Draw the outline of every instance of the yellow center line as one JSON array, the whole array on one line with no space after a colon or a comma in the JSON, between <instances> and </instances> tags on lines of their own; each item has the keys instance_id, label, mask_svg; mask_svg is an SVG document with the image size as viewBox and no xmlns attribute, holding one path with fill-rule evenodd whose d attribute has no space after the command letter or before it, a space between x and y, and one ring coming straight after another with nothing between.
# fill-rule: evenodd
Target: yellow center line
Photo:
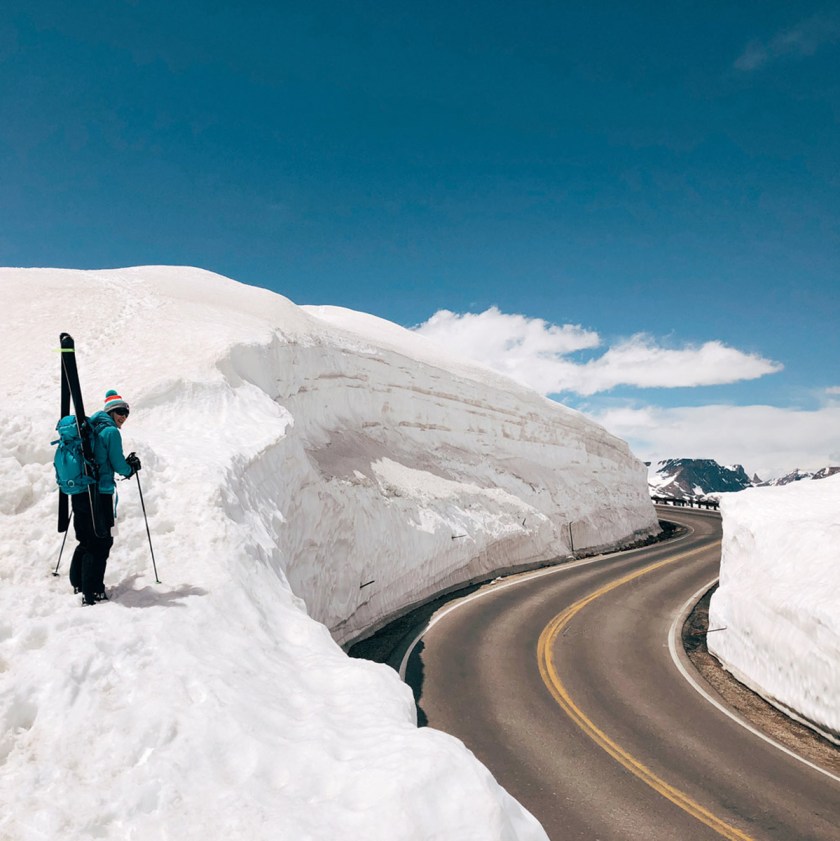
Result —
<instances>
[{"instance_id":1,"label":"yellow center line","mask_svg":"<svg viewBox=\"0 0 840 841\"><path fill-rule=\"evenodd\" d=\"M666 782L620 746L595 725L574 702L560 679L554 664L551 652L558 637L575 616L587 605L614 589L667 565L690 558L708 550L708 546L685 552L655 563L615 580L576 602L556 616L544 629L538 642L537 653L540 671L543 681L560 707L584 733L625 768L664 797L723 837L732 841L753 841L750 837L716 816L678 789Z\"/></svg>"}]
</instances>

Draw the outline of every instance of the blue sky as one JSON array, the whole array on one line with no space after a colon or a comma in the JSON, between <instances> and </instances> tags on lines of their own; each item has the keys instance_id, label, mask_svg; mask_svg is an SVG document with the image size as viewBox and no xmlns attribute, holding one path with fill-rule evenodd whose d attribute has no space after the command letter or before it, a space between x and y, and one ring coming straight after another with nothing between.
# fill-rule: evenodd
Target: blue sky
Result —
<instances>
[{"instance_id":1,"label":"blue sky","mask_svg":"<svg viewBox=\"0 0 840 841\"><path fill-rule=\"evenodd\" d=\"M300 303L343 305L413 326L433 318L437 336L514 374L529 370L533 386L591 414L628 440L641 457L710 456L767 473L840 461L840 3L566 3L550 2L310 3L60 2L22 3L10 0L0 14L0 265L94 268L149 264L192 264L275 290Z\"/></svg>"}]
</instances>

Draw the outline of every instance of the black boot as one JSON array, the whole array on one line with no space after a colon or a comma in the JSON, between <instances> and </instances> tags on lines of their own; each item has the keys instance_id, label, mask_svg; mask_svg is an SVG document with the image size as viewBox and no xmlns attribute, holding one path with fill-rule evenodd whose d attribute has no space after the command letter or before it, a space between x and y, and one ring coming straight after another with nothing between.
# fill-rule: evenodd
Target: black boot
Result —
<instances>
[{"instance_id":1,"label":"black boot","mask_svg":"<svg viewBox=\"0 0 840 841\"><path fill-rule=\"evenodd\" d=\"M85 551L82 556L81 561L81 574L79 587L84 596L84 604L96 604L95 593L97 589L96 582L96 561L93 555L90 551Z\"/></svg>"},{"instance_id":2,"label":"black boot","mask_svg":"<svg viewBox=\"0 0 840 841\"><path fill-rule=\"evenodd\" d=\"M72 557L69 574L70 585L74 587L74 593L81 592L82 576L82 564L84 555L86 550L79 544L75 549Z\"/></svg>"}]
</instances>

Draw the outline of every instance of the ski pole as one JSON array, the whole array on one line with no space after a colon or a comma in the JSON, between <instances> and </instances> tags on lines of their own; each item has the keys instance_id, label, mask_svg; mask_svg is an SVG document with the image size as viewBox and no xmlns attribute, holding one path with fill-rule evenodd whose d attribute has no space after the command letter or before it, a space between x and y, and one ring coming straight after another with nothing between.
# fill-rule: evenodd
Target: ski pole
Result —
<instances>
[{"instance_id":1,"label":"ski pole","mask_svg":"<svg viewBox=\"0 0 840 841\"><path fill-rule=\"evenodd\" d=\"M57 564L55 570L52 574L57 577L59 575L58 570L60 565L63 552L70 526L72 522L73 515L73 511L71 511L70 514L67 527L65 530L64 535L61 546Z\"/></svg>"},{"instance_id":2,"label":"ski pole","mask_svg":"<svg viewBox=\"0 0 840 841\"><path fill-rule=\"evenodd\" d=\"M149 541L151 554L155 576L156 583L161 583L158 577L153 549L146 511L143 497L141 484L139 478L139 473L135 472L135 477L137 478L138 488L140 496L141 506L143 511L147 534Z\"/></svg>"}]
</instances>

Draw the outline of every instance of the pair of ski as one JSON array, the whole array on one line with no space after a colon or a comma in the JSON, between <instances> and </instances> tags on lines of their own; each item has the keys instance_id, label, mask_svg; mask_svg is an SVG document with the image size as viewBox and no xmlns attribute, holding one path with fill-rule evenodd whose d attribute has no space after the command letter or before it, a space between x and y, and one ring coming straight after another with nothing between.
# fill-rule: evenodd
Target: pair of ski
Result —
<instances>
[{"instance_id":1,"label":"pair of ski","mask_svg":"<svg viewBox=\"0 0 840 841\"><path fill-rule=\"evenodd\" d=\"M61 418L70 414L71 401L82 446L85 464L84 469L85 475L91 480L87 487L92 515L92 528L97 537L106 536L107 528L104 524L98 489L98 472L93 451L93 434L88 418L85 414L76 361L74 340L68 333L62 333L60 337L61 375ZM69 505L69 497L59 490L58 529L60 533L67 532L70 520Z\"/></svg>"}]
</instances>

